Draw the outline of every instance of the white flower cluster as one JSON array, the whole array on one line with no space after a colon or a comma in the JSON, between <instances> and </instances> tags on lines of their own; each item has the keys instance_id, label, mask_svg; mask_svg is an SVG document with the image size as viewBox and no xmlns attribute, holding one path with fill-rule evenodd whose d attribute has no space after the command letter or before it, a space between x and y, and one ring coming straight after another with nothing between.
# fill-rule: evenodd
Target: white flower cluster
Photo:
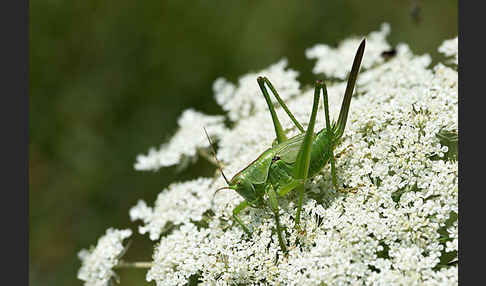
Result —
<instances>
[{"instance_id":1,"label":"white flower cluster","mask_svg":"<svg viewBox=\"0 0 486 286\"><path fill-rule=\"evenodd\" d=\"M317 59L317 63L314 67L313 72L317 74L323 73L330 77L345 79L350 71L357 46L358 46L362 38L358 37L352 37L341 42L336 50L329 45L319 44L305 51L307 58L313 59ZM366 37L367 41L367 45L360 68L365 69L369 68L375 64L383 62L382 52L388 51L390 47L386 40L386 36L390 33L390 25L387 23L383 23L380 31L376 31L371 33Z\"/></svg>"},{"instance_id":2,"label":"white flower cluster","mask_svg":"<svg viewBox=\"0 0 486 286\"><path fill-rule=\"evenodd\" d=\"M446 250L447 252L458 251L458 224L457 219L447 230L448 234L450 239L452 239L451 241L447 241L446 244Z\"/></svg>"},{"instance_id":3,"label":"white flower cluster","mask_svg":"<svg viewBox=\"0 0 486 286\"><path fill-rule=\"evenodd\" d=\"M181 285L196 279L208 285L458 285L458 265L444 260L445 253L457 255L457 220L451 221L458 209L458 162L452 158L447 142L437 136L440 131L458 132L458 70L439 64L429 69L430 57L414 55L406 44L397 45L395 57L383 60L381 53L391 48L385 39L391 28L385 23L379 32L373 32L368 37L363 63L350 109L348 123L341 143L337 148L336 168L338 181L343 188L353 190L347 193L337 192L332 188L329 165L307 183L302 216L302 232L294 229L296 201L294 192L279 200L288 250L287 257L281 253L276 234L274 217L268 209L248 209L241 213L241 217L254 233L249 238L232 218L232 210L243 199L232 190L221 190L212 201L214 190L226 185L222 178L201 178L172 185L160 193L153 208L141 201L129 211L132 220L141 220L140 233L149 233L150 239L159 241L155 249L152 268L147 272L147 279L159 285ZM237 87L220 78L214 83L215 98L236 124L227 130L219 120L214 121L215 130L211 132L219 138L217 156L225 165L225 172L232 175L247 165L272 144L275 136L271 118L256 81L258 74L268 77L296 117L305 127L310 117L313 90L300 90L293 71L285 71L286 62L281 62L260 73L242 76ZM336 50L320 44L307 52L308 57L318 59L314 72L342 79L346 77L358 45L358 39L344 41ZM139 165L162 167L160 152L195 155L196 147L207 147L201 142L205 132L193 128L198 122L184 121L175 137L186 130L197 143L188 140L165 147L138 160ZM327 82L331 115L336 120L345 87L345 81ZM277 113L290 137L298 132L281 107L277 108ZM321 105L315 128L320 130L325 126L323 109ZM177 158L167 162L178 163ZM192 117L197 121L202 117Z\"/></svg>"},{"instance_id":4,"label":"white flower cluster","mask_svg":"<svg viewBox=\"0 0 486 286\"><path fill-rule=\"evenodd\" d=\"M99 239L96 247L89 250L83 249L77 254L82 262L82 265L78 272L78 279L85 281L84 286L107 286L112 278L117 276L112 269L118 264L120 256L123 254L125 248L122 243L124 239L130 237L132 233L130 229L120 230L110 228L106 232L106 234Z\"/></svg>"},{"instance_id":5,"label":"white flower cluster","mask_svg":"<svg viewBox=\"0 0 486 286\"><path fill-rule=\"evenodd\" d=\"M454 38L449 40L444 41L442 45L438 48L438 51L448 57L450 57L454 56L454 60L452 62L456 64L457 66L458 62L458 36Z\"/></svg>"},{"instance_id":6,"label":"white flower cluster","mask_svg":"<svg viewBox=\"0 0 486 286\"><path fill-rule=\"evenodd\" d=\"M132 220L140 220L144 221L145 225L139 227L139 232L143 234L149 231L151 240L157 240L167 224L170 223L178 225L190 221L201 221L203 215L210 207L212 192L210 188L211 183L211 179L205 178L201 178L187 182L173 184L160 193L155 203L155 208L149 208L144 201L140 200L136 206L130 210L130 216ZM199 189L199 192L192 191L190 190Z\"/></svg>"},{"instance_id":7,"label":"white flower cluster","mask_svg":"<svg viewBox=\"0 0 486 286\"><path fill-rule=\"evenodd\" d=\"M179 129L169 142L161 146L159 150L151 148L147 155L138 155L135 170L157 170L162 167L179 164L183 158L196 158L195 156L198 148L205 148L209 147L209 142L205 135L203 127L205 128L210 136L218 137L226 132L224 125L224 116L209 116L191 109L187 109L181 116L178 121Z\"/></svg>"}]
</instances>

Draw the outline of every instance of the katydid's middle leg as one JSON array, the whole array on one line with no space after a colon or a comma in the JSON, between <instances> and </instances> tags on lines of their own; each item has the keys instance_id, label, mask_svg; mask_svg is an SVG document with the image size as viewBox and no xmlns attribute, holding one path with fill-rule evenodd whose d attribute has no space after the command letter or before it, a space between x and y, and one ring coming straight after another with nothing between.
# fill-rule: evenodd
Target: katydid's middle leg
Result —
<instances>
[{"instance_id":1,"label":"katydid's middle leg","mask_svg":"<svg viewBox=\"0 0 486 286\"><path fill-rule=\"evenodd\" d=\"M279 208L278 203L277 194L271 184L267 184L265 191L267 193L269 200L270 207L274 213L276 224L277 234L279 242L279 244L281 248L284 253L287 253L287 250L286 245L284 239L282 235L282 228L280 224L279 213Z\"/></svg>"}]
</instances>

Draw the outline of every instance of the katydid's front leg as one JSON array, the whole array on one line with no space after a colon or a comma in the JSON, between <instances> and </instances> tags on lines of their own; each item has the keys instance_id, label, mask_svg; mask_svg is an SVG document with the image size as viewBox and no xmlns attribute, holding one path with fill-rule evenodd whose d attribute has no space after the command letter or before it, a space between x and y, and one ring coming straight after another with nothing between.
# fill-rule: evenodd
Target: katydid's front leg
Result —
<instances>
[{"instance_id":1,"label":"katydid's front leg","mask_svg":"<svg viewBox=\"0 0 486 286\"><path fill-rule=\"evenodd\" d=\"M308 176L310 161L311 150L312 142L314 134L314 129L319 99L320 90L322 86L322 81L316 81L315 85L315 89L313 105L312 111L307 130L298 154L297 156L295 168L295 178L303 180L303 183L297 187L298 194L297 213L296 212L295 227L300 230L300 215L301 211L304 192L304 184Z\"/></svg>"},{"instance_id":2,"label":"katydid's front leg","mask_svg":"<svg viewBox=\"0 0 486 286\"><path fill-rule=\"evenodd\" d=\"M251 237L252 234L248 227L244 225L240 218L238 216L239 213L247 207L248 207L248 202L246 201L244 201L234 208L233 213L233 218L234 218L236 222L238 222L245 232Z\"/></svg>"},{"instance_id":3,"label":"katydid's front leg","mask_svg":"<svg viewBox=\"0 0 486 286\"><path fill-rule=\"evenodd\" d=\"M276 223L277 234L279 242L279 244L281 248L284 253L287 253L287 249L286 246L284 239L282 235L282 228L280 224L279 213L279 208L278 203L277 194L271 184L267 184L265 188L265 192L267 193L269 200L270 207L272 210L274 214Z\"/></svg>"}]
</instances>

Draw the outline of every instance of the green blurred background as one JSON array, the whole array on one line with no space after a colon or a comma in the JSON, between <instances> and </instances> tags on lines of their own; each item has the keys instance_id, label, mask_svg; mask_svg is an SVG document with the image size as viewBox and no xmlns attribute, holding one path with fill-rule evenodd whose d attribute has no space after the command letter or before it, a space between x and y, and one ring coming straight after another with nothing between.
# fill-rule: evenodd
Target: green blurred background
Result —
<instances>
[{"instance_id":1,"label":"green blurred background","mask_svg":"<svg viewBox=\"0 0 486 286\"><path fill-rule=\"evenodd\" d=\"M29 280L31 285L83 285L76 277L80 263L76 252L95 243L108 227L137 229L129 220L128 211L140 198L152 205L159 192L171 182L211 175L214 169L202 160L180 173L173 168L162 169L158 172L136 172L133 168L136 156L167 140L176 130L178 117L184 109L191 107L208 114L222 114L221 110L213 100L212 83L220 75L234 81L242 74L262 69L284 57L288 58L290 67L300 72L299 80L306 85L316 78L311 72L314 63L305 58L305 49L319 43L336 44L350 35L364 35L379 28L382 22L389 22L393 31L388 39L392 44L407 42L415 53L430 53L435 62L441 58L436 49L443 40L457 36L457 0L322 1L133 1L117 0L93 1L31 0L30 5L30 134L29 192L30 244ZM148 237L137 234L126 256L126 260L149 260L153 251ZM145 283L145 270L120 270L121 285L139 285ZM412 11L418 12L418 17L414 17Z\"/></svg>"}]
</instances>

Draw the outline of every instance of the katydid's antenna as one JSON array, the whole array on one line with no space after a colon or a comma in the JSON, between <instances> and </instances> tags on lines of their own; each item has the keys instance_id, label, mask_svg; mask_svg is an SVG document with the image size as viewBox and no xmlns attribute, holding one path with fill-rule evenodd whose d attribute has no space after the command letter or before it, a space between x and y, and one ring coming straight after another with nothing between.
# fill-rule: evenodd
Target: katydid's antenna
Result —
<instances>
[{"instance_id":1,"label":"katydid's antenna","mask_svg":"<svg viewBox=\"0 0 486 286\"><path fill-rule=\"evenodd\" d=\"M230 189L234 190L234 188L228 187L220 187L222 188L218 188L213 194L213 196L211 200L211 204L212 204L217 193L222 190L226 189Z\"/></svg>"},{"instance_id":2,"label":"katydid's antenna","mask_svg":"<svg viewBox=\"0 0 486 286\"><path fill-rule=\"evenodd\" d=\"M209 135L208 134L205 128L206 127L203 127L204 131L209 142L211 147L211 150L216 161L218 165L218 169L219 169L224 179L229 186L230 184L230 183L226 177L223 171L220 163L216 156L216 153L212 142Z\"/></svg>"}]
</instances>

